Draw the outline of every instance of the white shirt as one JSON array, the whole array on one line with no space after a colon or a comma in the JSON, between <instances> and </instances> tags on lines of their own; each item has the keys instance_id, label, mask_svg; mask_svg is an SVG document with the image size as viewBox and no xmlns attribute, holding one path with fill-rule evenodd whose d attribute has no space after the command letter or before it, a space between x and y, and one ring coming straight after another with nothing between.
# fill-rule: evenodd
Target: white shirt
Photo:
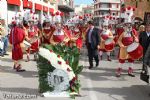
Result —
<instances>
[{"instance_id":1,"label":"white shirt","mask_svg":"<svg viewBox=\"0 0 150 100\"><path fill-rule=\"evenodd\" d=\"M146 32L148 37L150 36L150 32Z\"/></svg>"},{"instance_id":2,"label":"white shirt","mask_svg":"<svg viewBox=\"0 0 150 100\"><path fill-rule=\"evenodd\" d=\"M92 32L94 27L91 27L89 32L88 37L89 41L87 42L91 43L92 42L91 39Z\"/></svg>"}]
</instances>

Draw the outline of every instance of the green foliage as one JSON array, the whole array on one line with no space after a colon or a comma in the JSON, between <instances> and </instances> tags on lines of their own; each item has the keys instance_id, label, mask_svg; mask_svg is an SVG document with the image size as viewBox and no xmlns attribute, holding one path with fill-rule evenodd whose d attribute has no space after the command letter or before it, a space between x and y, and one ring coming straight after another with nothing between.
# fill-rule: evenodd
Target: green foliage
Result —
<instances>
[{"instance_id":1,"label":"green foliage","mask_svg":"<svg viewBox=\"0 0 150 100\"><path fill-rule=\"evenodd\" d=\"M56 54L60 55L65 61L67 61L70 66L70 68L71 66L77 78L78 76L81 72L83 70L83 66L79 66L79 56L80 54L78 48L76 46L70 47L69 47L62 45L54 45L56 46L48 45L43 45L43 47L49 50L53 50ZM46 81L47 80L42 80L47 78L47 72L52 72L54 69L54 67L48 63L48 61L39 55L39 60L37 61L39 73L39 87L42 92L45 91L43 92L48 91L52 91L53 89L53 87L49 87ZM68 91L73 92L79 93L79 91L81 84L80 86L80 82L78 79L74 81L74 83L71 88L70 87ZM70 96L73 97L75 96Z\"/></svg>"},{"instance_id":2,"label":"green foliage","mask_svg":"<svg viewBox=\"0 0 150 100\"><path fill-rule=\"evenodd\" d=\"M39 78L39 92L42 93L48 91L53 91L53 87L51 87L48 85L47 78L47 74L48 72L52 72L55 68L50 64L48 62L46 59L39 55L39 60L38 58L37 63Z\"/></svg>"}]
</instances>

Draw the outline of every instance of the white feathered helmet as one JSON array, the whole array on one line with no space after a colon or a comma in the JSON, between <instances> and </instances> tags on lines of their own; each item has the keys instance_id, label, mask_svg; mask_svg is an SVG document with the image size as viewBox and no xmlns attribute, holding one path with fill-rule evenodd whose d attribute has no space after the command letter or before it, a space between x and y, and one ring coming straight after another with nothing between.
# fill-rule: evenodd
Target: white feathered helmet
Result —
<instances>
[{"instance_id":1,"label":"white feathered helmet","mask_svg":"<svg viewBox=\"0 0 150 100\"><path fill-rule=\"evenodd\" d=\"M59 11L58 10L55 14L54 18L54 22L57 23L62 23L62 19L61 16L62 18L62 13Z\"/></svg>"},{"instance_id":2,"label":"white feathered helmet","mask_svg":"<svg viewBox=\"0 0 150 100\"><path fill-rule=\"evenodd\" d=\"M24 12L22 11L20 11L16 13L14 17L12 17L12 24L17 24L23 22L23 20Z\"/></svg>"},{"instance_id":3,"label":"white feathered helmet","mask_svg":"<svg viewBox=\"0 0 150 100\"><path fill-rule=\"evenodd\" d=\"M24 19L27 21L33 21L34 23L35 17L34 12L31 10L26 10L24 15Z\"/></svg>"},{"instance_id":4,"label":"white feathered helmet","mask_svg":"<svg viewBox=\"0 0 150 100\"><path fill-rule=\"evenodd\" d=\"M124 14L124 22L127 23L133 23L134 21L134 14L135 8L133 7L128 6L128 8L127 6L124 10L123 8L124 12L123 16Z\"/></svg>"},{"instance_id":5,"label":"white feathered helmet","mask_svg":"<svg viewBox=\"0 0 150 100\"><path fill-rule=\"evenodd\" d=\"M110 20L109 23L112 24L116 24L117 22L117 17L115 16L110 16Z\"/></svg>"},{"instance_id":6,"label":"white feathered helmet","mask_svg":"<svg viewBox=\"0 0 150 100\"><path fill-rule=\"evenodd\" d=\"M107 15L103 16L103 24L101 25L105 26L109 26L109 21L110 23L111 16Z\"/></svg>"},{"instance_id":7,"label":"white feathered helmet","mask_svg":"<svg viewBox=\"0 0 150 100\"><path fill-rule=\"evenodd\" d=\"M52 16L48 15L44 15L45 19L44 17L44 22L52 22Z\"/></svg>"}]
</instances>

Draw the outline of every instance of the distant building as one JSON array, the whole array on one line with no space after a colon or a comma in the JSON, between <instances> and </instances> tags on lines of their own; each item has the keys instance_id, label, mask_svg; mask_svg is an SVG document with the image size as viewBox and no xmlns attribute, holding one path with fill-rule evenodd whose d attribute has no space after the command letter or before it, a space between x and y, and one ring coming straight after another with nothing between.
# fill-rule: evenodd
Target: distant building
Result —
<instances>
[{"instance_id":1,"label":"distant building","mask_svg":"<svg viewBox=\"0 0 150 100\"><path fill-rule=\"evenodd\" d=\"M65 23L70 17L70 12L74 12L74 0L59 0L58 5L58 10L59 10L64 13L63 20Z\"/></svg>"},{"instance_id":2,"label":"distant building","mask_svg":"<svg viewBox=\"0 0 150 100\"><path fill-rule=\"evenodd\" d=\"M4 20L5 18L6 25L10 24L12 20L13 17L15 17L16 13L21 10L21 11L26 10L31 10L35 11L35 14L40 21L42 22L43 20L43 14L47 14L50 15L50 14L55 12L56 10L57 12L58 6L56 0L0 0L0 4L1 8L0 11L0 15Z\"/></svg>"},{"instance_id":3,"label":"distant building","mask_svg":"<svg viewBox=\"0 0 150 100\"><path fill-rule=\"evenodd\" d=\"M103 15L110 15L119 17L120 15L121 4L121 0L95 0L94 5L94 17L95 23L98 27L102 22L102 19Z\"/></svg>"},{"instance_id":4,"label":"distant building","mask_svg":"<svg viewBox=\"0 0 150 100\"><path fill-rule=\"evenodd\" d=\"M84 13L83 8L88 6L85 4L81 4L79 5L75 5L75 14L78 15L84 15Z\"/></svg>"},{"instance_id":5,"label":"distant building","mask_svg":"<svg viewBox=\"0 0 150 100\"><path fill-rule=\"evenodd\" d=\"M140 17L138 18L144 19L144 16L145 12L150 12L150 0L140 0L136 1L132 0L124 0L125 7L126 6L132 6L136 8L135 13L135 17Z\"/></svg>"},{"instance_id":6,"label":"distant building","mask_svg":"<svg viewBox=\"0 0 150 100\"><path fill-rule=\"evenodd\" d=\"M90 14L94 15L94 5L89 5L85 7L83 7L83 13L86 14Z\"/></svg>"}]
</instances>

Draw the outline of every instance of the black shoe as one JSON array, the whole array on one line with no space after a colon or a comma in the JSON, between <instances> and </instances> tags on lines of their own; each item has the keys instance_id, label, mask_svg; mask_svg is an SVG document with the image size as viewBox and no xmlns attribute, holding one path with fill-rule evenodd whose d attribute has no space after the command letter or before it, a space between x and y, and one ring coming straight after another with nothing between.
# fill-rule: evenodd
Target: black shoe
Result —
<instances>
[{"instance_id":1,"label":"black shoe","mask_svg":"<svg viewBox=\"0 0 150 100\"><path fill-rule=\"evenodd\" d=\"M96 63L96 67L100 66L99 65L99 63Z\"/></svg>"},{"instance_id":2,"label":"black shoe","mask_svg":"<svg viewBox=\"0 0 150 100\"><path fill-rule=\"evenodd\" d=\"M120 74L116 74L116 77L121 77L121 75Z\"/></svg>"},{"instance_id":3,"label":"black shoe","mask_svg":"<svg viewBox=\"0 0 150 100\"><path fill-rule=\"evenodd\" d=\"M24 69L16 69L16 72L23 72L27 70Z\"/></svg>"},{"instance_id":4,"label":"black shoe","mask_svg":"<svg viewBox=\"0 0 150 100\"><path fill-rule=\"evenodd\" d=\"M10 55L6 53L5 53L4 55Z\"/></svg>"},{"instance_id":5,"label":"black shoe","mask_svg":"<svg viewBox=\"0 0 150 100\"><path fill-rule=\"evenodd\" d=\"M93 67L94 66L90 66L89 69L92 69Z\"/></svg>"},{"instance_id":6,"label":"black shoe","mask_svg":"<svg viewBox=\"0 0 150 100\"><path fill-rule=\"evenodd\" d=\"M136 76L130 73L128 73L129 76L134 77Z\"/></svg>"}]
</instances>

